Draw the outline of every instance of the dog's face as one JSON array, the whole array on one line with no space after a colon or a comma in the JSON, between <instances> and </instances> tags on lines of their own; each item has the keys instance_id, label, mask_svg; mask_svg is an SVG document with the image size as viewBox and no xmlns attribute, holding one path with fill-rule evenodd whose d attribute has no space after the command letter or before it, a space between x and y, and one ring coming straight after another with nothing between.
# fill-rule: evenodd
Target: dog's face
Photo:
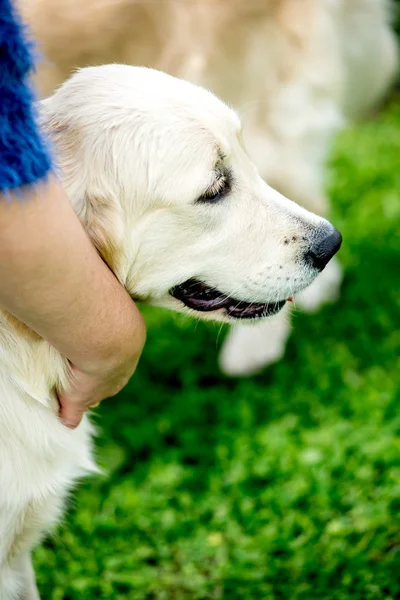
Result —
<instances>
[{"instance_id":1,"label":"dog's face","mask_svg":"<svg viewBox=\"0 0 400 600\"><path fill-rule=\"evenodd\" d=\"M133 298L169 308L223 321L265 317L277 313L289 298L309 285L339 248L341 236L327 221L308 212L279 194L262 181L241 142L241 124L236 114L206 90L156 71L131 66L110 65L80 70L51 98L41 104L41 122L51 132L59 153L63 182L77 212L99 250Z\"/></svg>"}]
</instances>

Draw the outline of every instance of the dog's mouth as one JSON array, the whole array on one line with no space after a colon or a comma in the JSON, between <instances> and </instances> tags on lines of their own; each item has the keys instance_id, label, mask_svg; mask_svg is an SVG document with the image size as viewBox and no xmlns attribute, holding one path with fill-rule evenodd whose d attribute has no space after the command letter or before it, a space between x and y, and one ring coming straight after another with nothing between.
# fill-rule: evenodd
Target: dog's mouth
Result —
<instances>
[{"instance_id":1,"label":"dog's mouth","mask_svg":"<svg viewBox=\"0 0 400 600\"><path fill-rule=\"evenodd\" d=\"M181 301L186 306L191 309L202 312L209 312L224 309L228 317L238 319L252 319L263 318L277 314L282 309L286 302L286 300L270 303L250 303L232 298L196 279L190 279L185 282L172 288L170 294L175 298Z\"/></svg>"}]
</instances>

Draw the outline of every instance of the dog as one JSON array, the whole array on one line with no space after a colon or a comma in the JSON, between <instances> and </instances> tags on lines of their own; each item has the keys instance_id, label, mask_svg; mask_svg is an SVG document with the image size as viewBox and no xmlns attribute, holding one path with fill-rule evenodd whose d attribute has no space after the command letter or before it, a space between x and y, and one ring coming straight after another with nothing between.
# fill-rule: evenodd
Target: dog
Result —
<instances>
[{"instance_id":1,"label":"dog","mask_svg":"<svg viewBox=\"0 0 400 600\"><path fill-rule=\"evenodd\" d=\"M335 134L347 123L366 114L381 101L394 79L398 63L397 41L390 27L392 4L389 0L199 0L165 0L158 2L147 0L88 0L84 4L71 0L19 0L24 18L30 25L47 59L40 64L36 81L40 91L45 94L52 92L75 67L112 61L148 65L209 88L227 103L240 110L245 126L245 144L262 177L273 187L290 199L323 216L329 214L329 203L324 190L325 163ZM282 358L290 331L290 316L286 310L264 324L233 326L225 341L220 356L221 371L234 376L250 375ZM342 276L339 263L334 260L310 288L296 298L297 307L313 313L323 304L338 299Z\"/></svg>"},{"instance_id":2,"label":"dog","mask_svg":"<svg viewBox=\"0 0 400 600\"><path fill-rule=\"evenodd\" d=\"M152 69L115 64L81 69L52 96L39 104L40 123L56 148L60 178L76 212L96 248L133 299L187 313L197 318L232 323L267 319L285 309L288 299L308 287L328 264L340 247L342 235L326 220L291 202L264 182L244 148L242 126L237 114L207 90ZM59 420L56 390L67 384L68 362L50 345L0 311L0 350L0 600L39 600L29 552L60 519L67 495L78 478L97 471L92 455L92 428L86 415L76 430L67 429Z\"/></svg>"}]
</instances>

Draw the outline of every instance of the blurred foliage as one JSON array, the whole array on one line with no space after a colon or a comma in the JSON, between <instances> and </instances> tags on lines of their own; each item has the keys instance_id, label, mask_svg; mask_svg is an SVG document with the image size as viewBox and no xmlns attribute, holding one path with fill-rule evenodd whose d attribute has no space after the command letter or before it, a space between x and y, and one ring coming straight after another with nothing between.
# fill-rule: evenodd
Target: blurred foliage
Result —
<instances>
[{"instance_id":1,"label":"blurred foliage","mask_svg":"<svg viewBox=\"0 0 400 600\"><path fill-rule=\"evenodd\" d=\"M400 106L394 102L379 119L360 125L341 134L332 157L330 188L334 208L333 221L341 229L345 241L339 257L347 270L341 301L313 316L295 314L295 329L284 360L256 378L235 381L221 377L216 367L217 348L222 338L219 329L153 309L146 309L149 330L148 343L137 375L117 400L103 404L96 417L101 430L98 455L107 475L84 482L71 502L66 524L36 552L35 559L42 596L47 600L91 600L97 598L117 600L273 600L282 598L293 600L391 600L400 597L400 404L399 394L400 346Z\"/></svg>"},{"instance_id":2,"label":"blurred foliage","mask_svg":"<svg viewBox=\"0 0 400 600\"><path fill-rule=\"evenodd\" d=\"M394 22L395 30L399 36L400 34L400 0L395 0L394 5Z\"/></svg>"}]
</instances>

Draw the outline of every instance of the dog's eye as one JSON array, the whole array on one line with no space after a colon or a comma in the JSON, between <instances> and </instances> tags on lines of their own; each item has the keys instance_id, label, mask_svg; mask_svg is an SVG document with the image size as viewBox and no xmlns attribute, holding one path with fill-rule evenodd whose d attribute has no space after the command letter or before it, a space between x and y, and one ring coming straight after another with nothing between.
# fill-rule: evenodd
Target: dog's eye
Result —
<instances>
[{"instance_id":1,"label":"dog's eye","mask_svg":"<svg viewBox=\"0 0 400 600\"><path fill-rule=\"evenodd\" d=\"M221 199L229 190L229 185L227 177L224 175L222 175L209 190L208 190L197 200L200 202L215 202Z\"/></svg>"}]
</instances>

